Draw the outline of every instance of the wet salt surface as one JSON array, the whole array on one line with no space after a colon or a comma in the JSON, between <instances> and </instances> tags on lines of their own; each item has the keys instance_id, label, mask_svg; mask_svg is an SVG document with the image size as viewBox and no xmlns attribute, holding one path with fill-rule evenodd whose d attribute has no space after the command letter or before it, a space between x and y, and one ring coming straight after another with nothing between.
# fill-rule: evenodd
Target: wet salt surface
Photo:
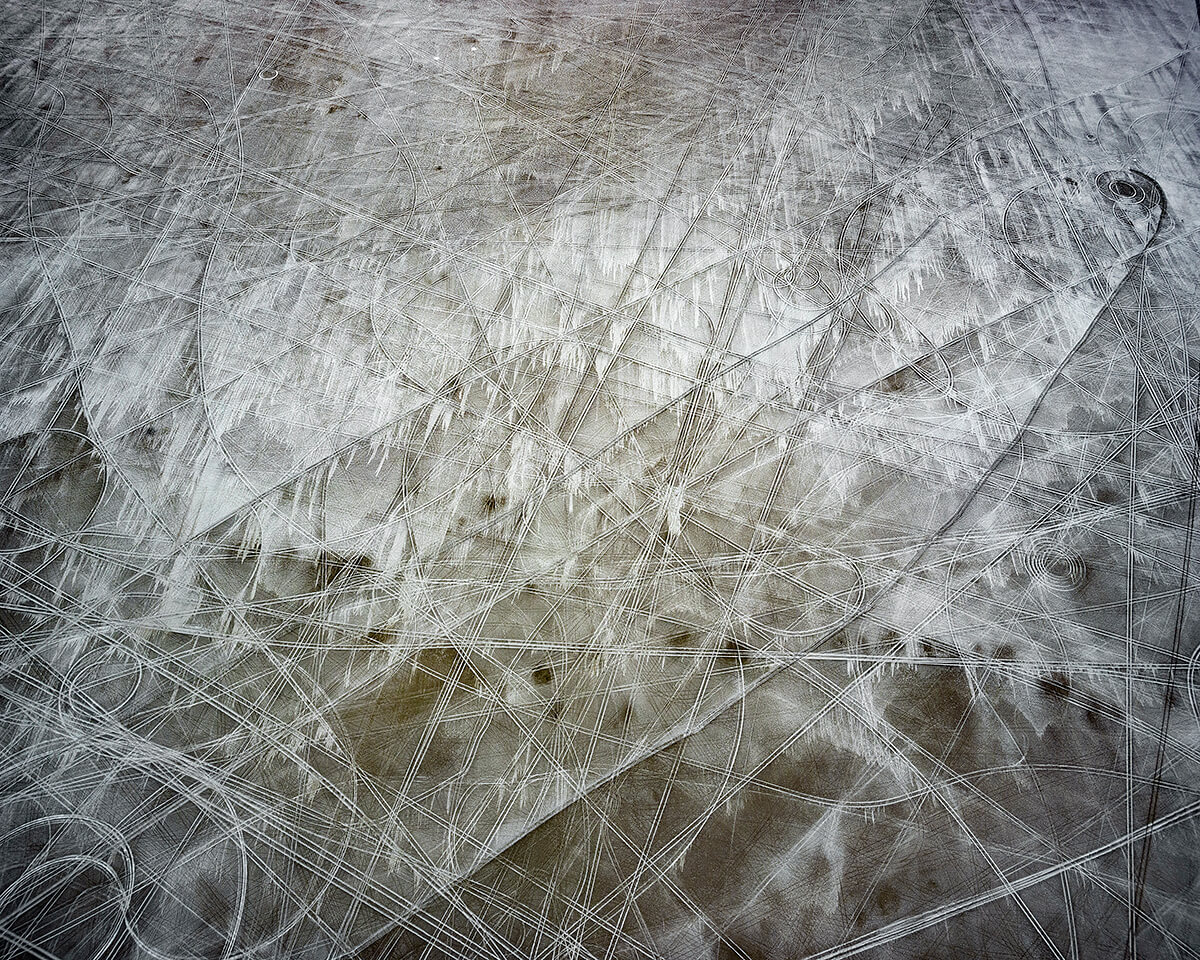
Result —
<instances>
[{"instance_id":1,"label":"wet salt surface","mask_svg":"<svg viewBox=\"0 0 1200 960\"><path fill-rule=\"evenodd\" d=\"M1198 722L1192 550L1196 468L1196 11L1185 5L760 5L218 4L74 8L7 7L2 133L0 548L0 938L8 955L135 958L1189 956L1195 939Z\"/></svg>"}]
</instances>

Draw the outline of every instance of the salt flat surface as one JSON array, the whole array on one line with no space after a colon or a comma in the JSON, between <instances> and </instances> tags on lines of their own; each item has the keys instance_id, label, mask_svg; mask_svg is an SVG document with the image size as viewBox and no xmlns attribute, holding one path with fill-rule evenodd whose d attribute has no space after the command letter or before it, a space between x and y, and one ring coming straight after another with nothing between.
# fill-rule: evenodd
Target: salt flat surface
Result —
<instances>
[{"instance_id":1,"label":"salt flat surface","mask_svg":"<svg viewBox=\"0 0 1200 960\"><path fill-rule=\"evenodd\" d=\"M0 311L0 939L4 956L164 960L191 958L990 958L1193 957L1200 942L1200 623L1196 595L1200 86L1196 8L1171 2L634 3L143 0L88 5L0 3Z\"/></svg>"}]
</instances>

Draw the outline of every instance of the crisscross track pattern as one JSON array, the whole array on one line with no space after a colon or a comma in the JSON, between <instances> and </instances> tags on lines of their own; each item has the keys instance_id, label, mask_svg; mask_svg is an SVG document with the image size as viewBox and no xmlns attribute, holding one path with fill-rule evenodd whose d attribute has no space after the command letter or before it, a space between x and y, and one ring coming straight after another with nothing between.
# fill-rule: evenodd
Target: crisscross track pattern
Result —
<instances>
[{"instance_id":1,"label":"crisscross track pattern","mask_svg":"<svg viewBox=\"0 0 1200 960\"><path fill-rule=\"evenodd\" d=\"M105 960L1000 958L1195 958L1200 937L1196 566L1199 67L1196 11L1186 4L944 0L848 2L229 0L0 2L0 954Z\"/></svg>"}]
</instances>

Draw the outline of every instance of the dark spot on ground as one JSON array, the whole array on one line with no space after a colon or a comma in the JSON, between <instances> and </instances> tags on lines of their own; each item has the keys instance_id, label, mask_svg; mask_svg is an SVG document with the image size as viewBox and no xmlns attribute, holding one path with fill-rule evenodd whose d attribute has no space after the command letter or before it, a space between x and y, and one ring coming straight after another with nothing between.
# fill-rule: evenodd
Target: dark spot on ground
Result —
<instances>
[{"instance_id":1,"label":"dark spot on ground","mask_svg":"<svg viewBox=\"0 0 1200 960\"><path fill-rule=\"evenodd\" d=\"M482 501L482 505L485 515L490 515L507 504L507 496L502 493L498 494L488 494L483 497Z\"/></svg>"},{"instance_id":2,"label":"dark spot on ground","mask_svg":"<svg viewBox=\"0 0 1200 960\"><path fill-rule=\"evenodd\" d=\"M1063 699L1069 696L1071 687L1069 676L1059 671L1055 671L1037 680L1038 686L1044 695L1054 698Z\"/></svg>"},{"instance_id":3,"label":"dark spot on ground","mask_svg":"<svg viewBox=\"0 0 1200 960\"><path fill-rule=\"evenodd\" d=\"M318 582L323 586L327 586L337 582L344 582L365 571L370 569L373 565L371 558L365 555L346 556L326 551L322 551L318 556L316 563Z\"/></svg>"}]
</instances>

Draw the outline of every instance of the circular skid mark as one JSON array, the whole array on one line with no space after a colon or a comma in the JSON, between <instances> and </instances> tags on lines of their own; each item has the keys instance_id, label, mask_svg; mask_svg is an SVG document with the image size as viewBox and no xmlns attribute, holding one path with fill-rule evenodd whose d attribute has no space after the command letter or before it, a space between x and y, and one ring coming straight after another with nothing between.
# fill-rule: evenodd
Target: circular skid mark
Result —
<instances>
[{"instance_id":1,"label":"circular skid mark","mask_svg":"<svg viewBox=\"0 0 1200 960\"><path fill-rule=\"evenodd\" d=\"M1088 175L1087 171L1071 171L1050 182L1019 192L1005 207L1002 224L1004 239L1026 273L1048 290L1062 289L1087 278L1112 285L1121 282L1119 277L1108 275L1108 268L1125 263L1142 252L1156 232L1166 207L1162 193L1151 179L1138 171L1124 170Z\"/></svg>"},{"instance_id":2,"label":"circular skid mark","mask_svg":"<svg viewBox=\"0 0 1200 960\"><path fill-rule=\"evenodd\" d=\"M37 134L38 157L44 162L53 159L79 161L103 156L103 150L114 134L114 115L109 99L98 89L80 83L43 81L29 106L33 117L42 123Z\"/></svg>"},{"instance_id":3,"label":"circular skid mark","mask_svg":"<svg viewBox=\"0 0 1200 960\"><path fill-rule=\"evenodd\" d=\"M1012 163L1012 154L1007 148L1000 144L989 143L981 146L979 150L973 155L973 160L978 170L990 173L1000 172L1008 169Z\"/></svg>"},{"instance_id":4,"label":"circular skid mark","mask_svg":"<svg viewBox=\"0 0 1200 960\"><path fill-rule=\"evenodd\" d=\"M1165 203L1160 189L1151 178L1137 170L1128 170L1108 171L1098 174L1095 181L1099 191L1129 215L1137 209L1149 211L1161 211Z\"/></svg>"},{"instance_id":5,"label":"circular skid mark","mask_svg":"<svg viewBox=\"0 0 1200 960\"><path fill-rule=\"evenodd\" d=\"M851 620L861 608L866 596L866 582L859 564L849 558L837 556L814 556L799 550L797 558L790 561L785 557L776 558L776 562L748 579L743 598L746 621L753 631L762 631L767 637L786 640L807 639L829 635Z\"/></svg>"},{"instance_id":6,"label":"circular skid mark","mask_svg":"<svg viewBox=\"0 0 1200 960\"><path fill-rule=\"evenodd\" d=\"M134 859L127 841L116 829L97 819L81 815L49 815L25 823L0 836L0 920L5 932L5 957L47 956L85 960L105 956L122 937L129 913L134 879Z\"/></svg>"},{"instance_id":7,"label":"circular skid mark","mask_svg":"<svg viewBox=\"0 0 1200 960\"><path fill-rule=\"evenodd\" d=\"M760 285L785 304L810 309L832 303L838 294L833 287L842 285L840 275L827 258L818 251L809 249L792 252L781 249L764 251L754 260L754 274Z\"/></svg>"},{"instance_id":8,"label":"circular skid mark","mask_svg":"<svg viewBox=\"0 0 1200 960\"><path fill-rule=\"evenodd\" d=\"M9 546L0 545L0 552L7 548L16 551L62 544L92 526L112 487L102 454L86 433L73 429L49 428L39 436L27 434L0 445L0 464L6 470L17 471L4 507L9 529L20 533Z\"/></svg>"},{"instance_id":9,"label":"circular skid mark","mask_svg":"<svg viewBox=\"0 0 1200 960\"><path fill-rule=\"evenodd\" d=\"M147 785L146 795L154 799L139 815L138 850L147 867L141 872L124 925L127 935L145 955L161 960L225 960L238 955L243 944L242 929L248 903L262 909L271 892L263 883L250 890L249 850L242 822L220 789L197 782L184 770Z\"/></svg>"},{"instance_id":10,"label":"circular skid mark","mask_svg":"<svg viewBox=\"0 0 1200 960\"><path fill-rule=\"evenodd\" d=\"M1136 165L1151 164L1156 174L1167 180L1188 182L1194 178L1195 167L1194 146L1200 133L1200 111L1175 101L1157 100L1148 101L1135 99L1102 109L1107 101L1098 95L1084 101L1098 116L1093 120L1094 130L1086 135L1087 143L1103 148L1103 155Z\"/></svg>"},{"instance_id":11,"label":"circular skid mark","mask_svg":"<svg viewBox=\"0 0 1200 960\"><path fill-rule=\"evenodd\" d=\"M1136 202L1140 199L1141 195L1137 186L1129 180L1119 179L1114 179L1109 182L1107 186L1110 193L1119 200L1128 202L1131 201Z\"/></svg>"},{"instance_id":12,"label":"circular skid mark","mask_svg":"<svg viewBox=\"0 0 1200 960\"><path fill-rule=\"evenodd\" d=\"M64 679L60 694L61 710L91 722L106 720L115 721L118 714L133 701L141 684L145 668L141 659L130 658L113 649L102 647L87 651L73 663Z\"/></svg>"},{"instance_id":13,"label":"circular skid mark","mask_svg":"<svg viewBox=\"0 0 1200 960\"><path fill-rule=\"evenodd\" d=\"M1188 660L1186 673L1188 696L1188 701L1194 718L1200 721L1200 645L1198 645Z\"/></svg>"},{"instance_id":14,"label":"circular skid mark","mask_svg":"<svg viewBox=\"0 0 1200 960\"><path fill-rule=\"evenodd\" d=\"M1034 542L1023 553L1022 557L1024 569L1031 580L1056 592L1071 593L1082 587L1087 579L1087 564L1078 552L1061 542L1054 540L1042 539Z\"/></svg>"},{"instance_id":15,"label":"circular skid mark","mask_svg":"<svg viewBox=\"0 0 1200 960\"><path fill-rule=\"evenodd\" d=\"M784 260L777 270L759 265L760 273L766 284L786 299L790 299L797 293L810 291L820 284L820 274L810 258L802 258L798 260Z\"/></svg>"}]
</instances>

